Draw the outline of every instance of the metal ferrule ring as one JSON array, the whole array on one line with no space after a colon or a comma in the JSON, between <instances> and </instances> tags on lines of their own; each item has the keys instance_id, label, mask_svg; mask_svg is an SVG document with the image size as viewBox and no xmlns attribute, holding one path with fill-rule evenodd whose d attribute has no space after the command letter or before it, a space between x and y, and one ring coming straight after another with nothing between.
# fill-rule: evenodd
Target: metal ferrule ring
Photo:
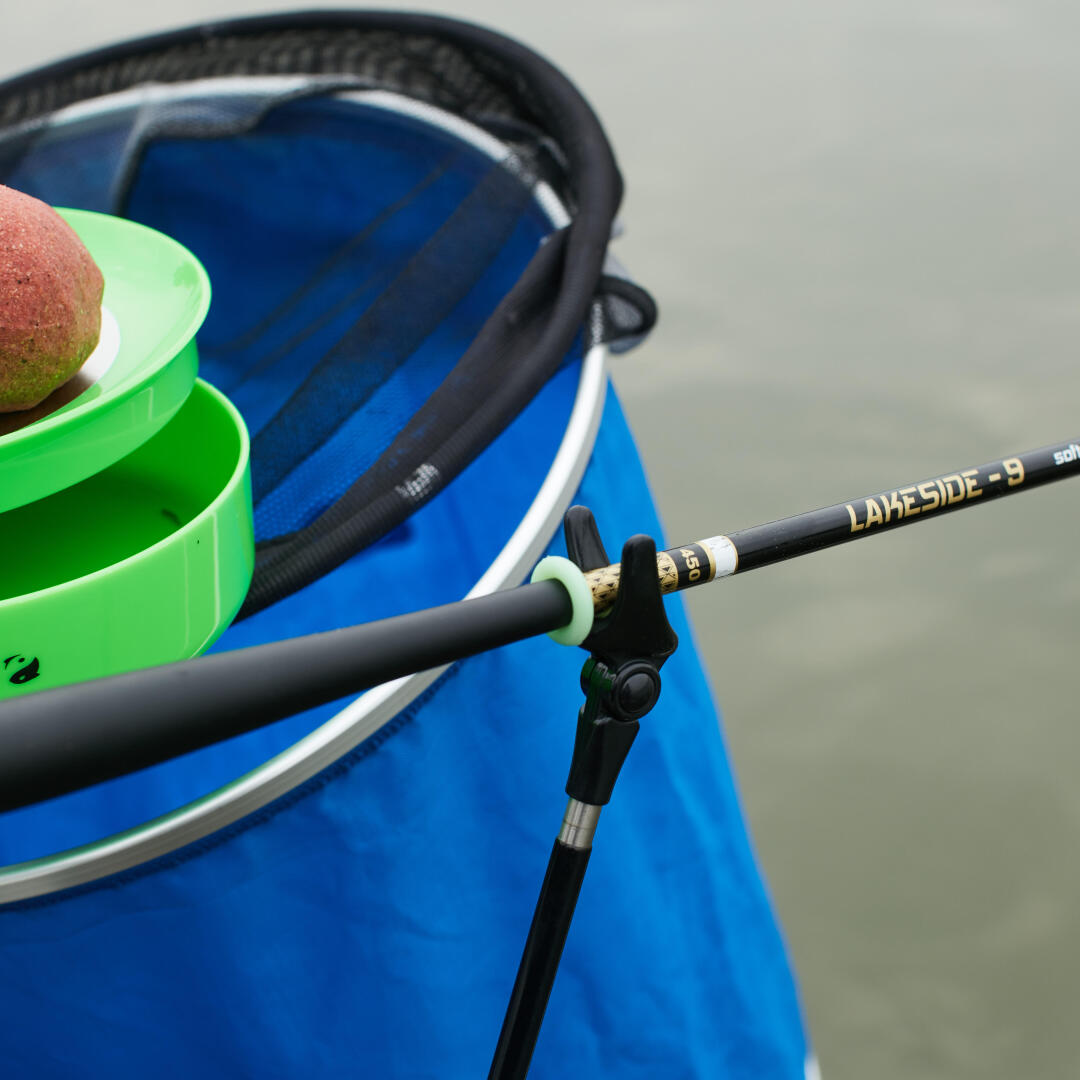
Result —
<instances>
[{"instance_id":1,"label":"metal ferrule ring","mask_svg":"<svg viewBox=\"0 0 1080 1080\"><path fill-rule=\"evenodd\" d=\"M602 807L598 805L589 804L570 798L564 816L558 840L562 845L578 850L591 850L594 835Z\"/></svg>"}]
</instances>

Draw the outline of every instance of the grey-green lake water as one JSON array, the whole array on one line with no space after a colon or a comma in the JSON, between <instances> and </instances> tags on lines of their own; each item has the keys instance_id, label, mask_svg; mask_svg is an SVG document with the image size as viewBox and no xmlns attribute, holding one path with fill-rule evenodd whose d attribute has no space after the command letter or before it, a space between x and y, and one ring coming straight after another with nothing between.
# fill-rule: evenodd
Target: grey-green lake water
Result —
<instances>
[{"instance_id":1,"label":"grey-green lake water","mask_svg":"<svg viewBox=\"0 0 1080 1080\"><path fill-rule=\"evenodd\" d=\"M502 29L551 57L578 83L608 127L626 177L625 232L615 250L659 299L663 320L646 346L615 361L615 381L632 420L672 542L732 530L1080 435L1080 199L1080 6L1054 0L767 0L761 3L550 0L542 4L465 0L444 11ZM1072 1021L1080 991L1080 729L1077 718L1080 487L1068 483L714 585L690 597L701 652L716 688L751 828L796 963L813 1037L827 1078L1052 1078L1080 1076L1080 1027ZM295 4L190 2L181 10L114 0L92 5L43 0L4 11L0 71L12 72L56 56L183 21Z\"/></svg>"}]
</instances>

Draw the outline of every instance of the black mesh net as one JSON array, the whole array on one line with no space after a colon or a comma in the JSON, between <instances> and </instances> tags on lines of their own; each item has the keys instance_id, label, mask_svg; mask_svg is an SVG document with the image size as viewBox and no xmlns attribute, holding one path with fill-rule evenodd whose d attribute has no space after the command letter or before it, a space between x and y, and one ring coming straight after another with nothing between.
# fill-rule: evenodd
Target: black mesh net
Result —
<instances>
[{"instance_id":1,"label":"black mesh net","mask_svg":"<svg viewBox=\"0 0 1080 1080\"><path fill-rule=\"evenodd\" d=\"M238 402L252 432L252 471L258 545L256 573L242 616L288 595L394 529L449 482L506 427L572 352L602 341L627 345L647 332L656 316L650 297L604 262L622 186L609 146L591 109L559 72L518 44L481 29L438 18L377 13L327 13L242 20L132 42L46 68L0 85L0 180L56 203L125 214L156 226L191 247L209 267L217 299L199 340L204 373ZM368 110L362 127L346 96L388 92L420 106L397 115L391 132L383 112ZM550 189L565 209L565 221L537 223L538 189ZM448 116L496 140L501 150L481 152L453 132ZM356 162L377 161L384 186L358 183ZM424 108L438 111L425 127Z\"/></svg>"}]
</instances>

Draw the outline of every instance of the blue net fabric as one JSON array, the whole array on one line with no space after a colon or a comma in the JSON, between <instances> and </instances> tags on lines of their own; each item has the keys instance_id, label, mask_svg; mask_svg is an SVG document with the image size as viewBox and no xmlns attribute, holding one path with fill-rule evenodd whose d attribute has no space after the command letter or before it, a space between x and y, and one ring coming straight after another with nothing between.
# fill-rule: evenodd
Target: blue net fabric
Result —
<instances>
[{"instance_id":1,"label":"blue net fabric","mask_svg":"<svg viewBox=\"0 0 1080 1080\"><path fill-rule=\"evenodd\" d=\"M615 272L606 249L623 188L613 154L594 112L556 68L518 44L478 27L429 16L373 12L317 12L216 23L101 49L0 83L0 176L47 198L165 223L212 266L224 270L231 324L214 357L231 368L222 381L236 389L255 434L252 468L260 538L253 581L238 618L246 618L320 577L400 525L474 460L551 378L578 336L626 343L641 338L656 317L649 296ZM371 462L365 409L382 418L403 378L430 391ZM413 128L398 123L389 142L346 108L344 91L408 102ZM541 177L565 204L558 223L545 219L540 238L518 227ZM505 279L506 260L523 239L525 260ZM313 308L311 298L324 288L333 301ZM293 258L289 273L277 274L285 252ZM497 282L494 308L484 283ZM430 137L439 127L458 141ZM190 211L201 207L203 230Z\"/></svg>"},{"instance_id":2,"label":"blue net fabric","mask_svg":"<svg viewBox=\"0 0 1080 1080\"><path fill-rule=\"evenodd\" d=\"M486 1074L552 840L561 816L583 654L537 639L464 662L354 752L264 810L194 846L91 886L0 908L0 960L9 974L0 987L6 1066L19 1076L299 1076L470 1079ZM667 609L683 644L664 668L664 693L643 727L597 832L596 846L530 1074L537 1080L583 1075L605 1080L802 1078L806 1050L797 996L784 948L748 842L716 717L679 598L670 598ZM660 536L634 447L613 397L577 499L593 507L609 544L638 530ZM226 644L245 644L303 630L370 601L370 570L360 560L229 631Z\"/></svg>"},{"instance_id":3,"label":"blue net fabric","mask_svg":"<svg viewBox=\"0 0 1080 1080\"><path fill-rule=\"evenodd\" d=\"M199 339L201 375L226 392L243 413L253 438L252 473L257 541L300 530L333 503L368 468L448 374L552 227L533 199L531 179L512 156L497 161L449 133L388 109L327 97L300 97L292 83L265 99L248 95L245 109L219 101L144 104L37 141L8 182L53 204L120 211L183 242L207 266L215 298ZM88 163L82 176L66 167L72 159Z\"/></svg>"},{"instance_id":4,"label":"blue net fabric","mask_svg":"<svg viewBox=\"0 0 1080 1080\"><path fill-rule=\"evenodd\" d=\"M345 1076L469 1078L485 1074L559 815L576 711L581 655L539 639L464 662L345 758L261 811L193 845L94 884L0 906L4 1065L18 1076ZM538 249L558 234L533 197L543 154L492 156L415 116L329 95L324 77L299 75L217 92L143 94L133 104L0 131L0 179L54 203L129 214L178 238L207 264L216 296L200 341L203 373L239 403L253 433L257 530L264 543L309 526L418 414ZM745 832L711 699L677 598L668 607L684 645L664 669L665 695L647 721L605 818L531 1075L544 1078L802 1077L806 1047L793 978ZM285 638L460 598L486 567L529 505L561 437L577 383L584 335L525 407L453 481L365 551L225 632L220 649ZM0 817L0 863L33 858L146 822L255 768L334 713L330 706L124 779ZM612 396L578 500L592 506L611 548L633 531L661 536L632 441ZM461 423L488 405L491 387L474 388ZM480 94L475 112L506 115L498 99ZM353 350L374 358L370 371L349 360ZM194 51L210 77L222 66Z\"/></svg>"}]
</instances>

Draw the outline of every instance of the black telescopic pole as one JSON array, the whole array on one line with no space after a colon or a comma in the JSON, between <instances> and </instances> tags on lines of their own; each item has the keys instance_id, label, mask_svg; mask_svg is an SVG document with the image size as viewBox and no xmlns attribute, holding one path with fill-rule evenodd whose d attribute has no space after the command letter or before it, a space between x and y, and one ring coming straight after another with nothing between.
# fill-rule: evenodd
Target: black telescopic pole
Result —
<instances>
[{"instance_id":1,"label":"black telescopic pole","mask_svg":"<svg viewBox=\"0 0 1080 1080\"><path fill-rule=\"evenodd\" d=\"M573 612L566 589L556 581L543 582L360 626L233 651L39 692L32 681L20 687L22 696L0 701L0 812L35 802L158 763L383 682L566 626ZM674 592L1018 492L1080 473L1080 437L1074 440L782 520L672 548L655 556L660 593ZM620 566L611 564L585 573L597 615L610 610L619 592Z\"/></svg>"},{"instance_id":2,"label":"black telescopic pole","mask_svg":"<svg viewBox=\"0 0 1080 1080\"><path fill-rule=\"evenodd\" d=\"M0 811L16 808L137 770L376 685L559 628L571 621L571 604L564 587L553 580L349 628L280 641L36 693L0 703Z\"/></svg>"},{"instance_id":3,"label":"black telescopic pole","mask_svg":"<svg viewBox=\"0 0 1080 1080\"><path fill-rule=\"evenodd\" d=\"M595 821L580 822L570 844L563 837L569 831L566 825L553 847L533 918L489 1073L489 1080L523 1080L527 1075L589 860Z\"/></svg>"},{"instance_id":4,"label":"black telescopic pole","mask_svg":"<svg viewBox=\"0 0 1080 1080\"><path fill-rule=\"evenodd\" d=\"M617 777L639 729L639 720L653 708L660 696L660 668L677 647L678 638L668 622L655 573L656 548L648 536L634 536L624 546L620 568L623 586L609 616L598 621L582 645L592 653L582 669L581 684L587 699L579 714L566 791L570 798L550 858L490 1068L488 1080L523 1080L527 1075L591 853L594 835L602 807L609 802ZM607 558L591 513L585 507L573 507L564 520L570 558L583 569L605 565Z\"/></svg>"}]
</instances>

